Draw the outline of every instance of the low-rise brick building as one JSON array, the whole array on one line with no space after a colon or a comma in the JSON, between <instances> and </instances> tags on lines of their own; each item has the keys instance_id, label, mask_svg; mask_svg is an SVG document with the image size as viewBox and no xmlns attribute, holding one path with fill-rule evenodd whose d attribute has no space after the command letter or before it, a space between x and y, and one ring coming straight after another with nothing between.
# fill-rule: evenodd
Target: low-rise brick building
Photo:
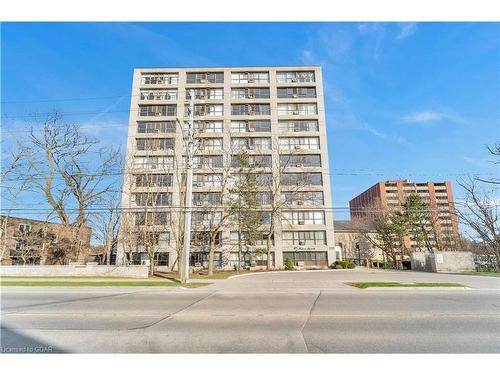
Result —
<instances>
[{"instance_id":1,"label":"low-rise brick building","mask_svg":"<svg viewBox=\"0 0 500 375\"><path fill-rule=\"evenodd\" d=\"M368 237L375 239L376 231L374 227L361 226L359 222L348 220L335 220L334 225L337 259L355 261L358 263L363 264L367 261L379 261L381 262L385 260L383 253L380 249L374 246L366 237Z\"/></svg>"},{"instance_id":2,"label":"low-rise brick building","mask_svg":"<svg viewBox=\"0 0 500 375\"><path fill-rule=\"evenodd\" d=\"M90 247L90 242L92 231L90 227L85 226L77 232L76 228L72 226L66 226L62 224L32 219L6 216L0 216L0 228L1 250L0 259L2 265L14 265L37 264L43 265L58 264L67 264L70 262L86 262L88 258ZM75 238L78 239L75 243Z\"/></svg>"}]
</instances>

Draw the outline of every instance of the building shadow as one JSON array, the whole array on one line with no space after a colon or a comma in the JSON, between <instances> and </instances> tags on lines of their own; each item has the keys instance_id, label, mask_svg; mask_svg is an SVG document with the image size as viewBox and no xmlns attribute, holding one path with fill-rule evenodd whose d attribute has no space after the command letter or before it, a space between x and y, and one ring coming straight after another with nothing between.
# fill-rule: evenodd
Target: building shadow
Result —
<instances>
[{"instance_id":1,"label":"building shadow","mask_svg":"<svg viewBox=\"0 0 500 375\"><path fill-rule=\"evenodd\" d=\"M0 354L40 354L66 353L68 352L58 347L38 340L20 333L19 331L3 326L2 325L0 332Z\"/></svg>"}]
</instances>

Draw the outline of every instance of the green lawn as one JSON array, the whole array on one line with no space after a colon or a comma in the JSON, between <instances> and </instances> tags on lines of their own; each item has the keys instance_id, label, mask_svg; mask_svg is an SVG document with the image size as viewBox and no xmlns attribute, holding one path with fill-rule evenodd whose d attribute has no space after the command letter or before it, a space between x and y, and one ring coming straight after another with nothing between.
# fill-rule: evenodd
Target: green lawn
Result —
<instances>
[{"instance_id":1,"label":"green lawn","mask_svg":"<svg viewBox=\"0 0 500 375\"><path fill-rule=\"evenodd\" d=\"M62 276L58 275L52 276L19 276L1 275L0 280L7 279L11 280L12 279L24 279L22 280L29 279L72 279L83 279L116 280L129 280L131 279L126 277L112 276Z\"/></svg>"},{"instance_id":2,"label":"green lawn","mask_svg":"<svg viewBox=\"0 0 500 375\"><path fill-rule=\"evenodd\" d=\"M209 283L193 283L183 284L178 282L166 281L150 281L146 280L140 281L69 281L34 281L12 280L5 281L1 280L0 282L0 286L9 286L32 287L40 286L47 287L107 287L111 286L126 287L141 287L150 286L173 287L180 287L195 288L203 286L210 285Z\"/></svg>"},{"instance_id":3,"label":"green lawn","mask_svg":"<svg viewBox=\"0 0 500 375\"><path fill-rule=\"evenodd\" d=\"M487 276L500 277L500 272L494 272L481 271L477 272L467 272L461 273L459 274L468 275L483 276Z\"/></svg>"},{"instance_id":4,"label":"green lawn","mask_svg":"<svg viewBox=\"0 0 500 375\"><path fill-rule=\"evenodd\" d=\"M347 284L361 289L373 287L464 287L463 285L456 283L439 283L423 282L411 283L389 282L356 282Z\"/></svg>"}]
</instances>

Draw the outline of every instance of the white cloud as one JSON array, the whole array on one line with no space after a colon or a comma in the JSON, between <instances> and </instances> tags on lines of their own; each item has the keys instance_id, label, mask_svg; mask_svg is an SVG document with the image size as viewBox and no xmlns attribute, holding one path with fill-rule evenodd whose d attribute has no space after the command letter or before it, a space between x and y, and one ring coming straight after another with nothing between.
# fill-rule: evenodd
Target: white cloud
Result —
<instances>
[{"instance_id":1,"label":"white cloud","mask_svg":"<svg viewBox=\"0 0 500 375\"><path fill-rule=\"evenodd\" d=\"M305 49L301 51L301 58L304 64L310 64L313 60L313 56L312 51L308 49Z\"/></svg>"},{"instance_id":2,"label":"white cloud","mask_svg":"<svg viewBox=\"0 0 500 375\"><path fill-rule=\"evenodd\" d=\"M380 23L370 22L368 23L361 23L357 25L357 29L360 34L367 34L381 31L384 29L384 25Z\"/></svg>"},{"instance_id":3,"label":"white cloud","mask_svg":"<svg viewBox=\"0 0 500 375\"><path fill-rule=\"evenodd\" d=\"M400 120L407 123L429 123L442 121L446 121L454 123L464 123L465 121L462 117L452 114L444 112L429 110L424 110L422 111L416 112L402 116Z\"/></svg>"},{"instance_id":4,"label":"white cloud","mask_svg":"<svg viewBox=\"0 0 500 375\"><path fill-rule=\"evenodd\" d=\"M390 143L394 143L403 145L407 145L408 141L403 137L397 134L390 134L382 131L371 125L359 120L352 112L349 111L343 116L336 115L334 118L328 119L328 123L332 124L335 128L348 130L363 131L371 135Z\"/></svg>"},{"instance_id":5,"label":"white cloud","mask_svg":"<svg viewBox=\"0 0 500 375\"><path fill-rule=\"evenodd\" d=\"M403 23L399 24L399 31L397 35L396 34L396 39L401 40L406 38L412 35L416 32L417 28L417 23Z\"/></svg>"}]
</instances>

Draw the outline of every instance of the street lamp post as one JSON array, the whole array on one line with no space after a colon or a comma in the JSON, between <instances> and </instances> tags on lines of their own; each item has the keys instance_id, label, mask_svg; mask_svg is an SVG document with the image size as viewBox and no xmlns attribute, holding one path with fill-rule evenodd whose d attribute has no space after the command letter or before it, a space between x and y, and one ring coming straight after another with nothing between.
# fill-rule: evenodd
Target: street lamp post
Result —
<instances>
[{"instance_id":1,"label":"street lamp post","mask_svg":"<svg viewBox=\"0 0 500 375\"><path fill-rule=\"evenodd\" d=\"M361 266L361 262L360 247L358 243L356 243L355 247L357 251L358 255L358 265Z\"/></svg>"},{"instance_id":2,"label":"street lamp post","mask_svg":"<svg viewBox=\"0 0 500 375\"><path fill-rule=\"evenodd\" d=\"M185 206L184 229L183 252L183 259L184 263L181 275L181 283L189 283L189 272L190 250L191 231L192 211L192 195L193 173L194 136L194 90L190 90L189 113L189 119L187 133L187 155L186 186Z\"/></svg>"}]
</instances>

